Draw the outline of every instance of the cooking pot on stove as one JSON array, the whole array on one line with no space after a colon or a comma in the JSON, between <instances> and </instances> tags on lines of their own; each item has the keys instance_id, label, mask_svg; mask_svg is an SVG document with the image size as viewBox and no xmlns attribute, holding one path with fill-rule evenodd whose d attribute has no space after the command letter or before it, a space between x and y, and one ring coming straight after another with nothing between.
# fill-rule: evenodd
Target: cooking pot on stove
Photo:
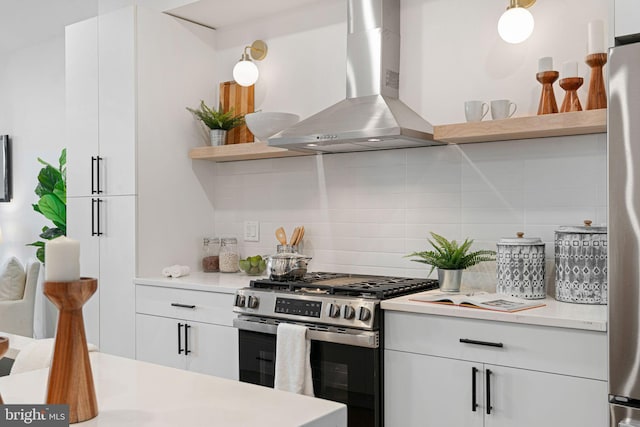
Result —
<instances>
[{"instance_id":1,"label":"cooking pot on stove","mask_svg":"<svg viewBox=\"0 0 640 427\"><path fill-rule=\"evenodd\" d=\"M267 257L267 271L271 280L284 281L296 280L303 278L307 271L308 261L313 258L293 252L281 252Z\"/></svg>"}]
</instances>

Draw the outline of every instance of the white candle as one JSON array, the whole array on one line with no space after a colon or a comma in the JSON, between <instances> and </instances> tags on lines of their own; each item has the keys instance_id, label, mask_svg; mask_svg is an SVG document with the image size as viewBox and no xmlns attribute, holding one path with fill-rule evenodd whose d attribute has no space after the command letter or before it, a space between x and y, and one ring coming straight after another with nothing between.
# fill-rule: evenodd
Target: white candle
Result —
<instances>
[{"instance_id":1,"label":"white candle","mask_svg":"<svg viewBox=\"0 0 640 427\"><path fill-rule=\"evenodd\" d=\"M563 63L562 74L562 78L575 77L579 76L578 75L578 66L577 62L569 61L571 62L567 62Z\"/></svg>"},{"instance_id":2,"label":"white candle","mask_svg":"<svg viewBox=\"0 0 640 427\"><path fill-rule=\"evenodd\" d=\"M45 281L62 282L80 280L80 263L79 259L80 253L80 245L78 241L70 239L65 236L61 236L45 243Z\"/></svg>"},{"instance_id":3,"label":"white candle","mask_svg":"<svg viewBox=\"0 0 640 427\"><path fill-rule=\"evenodd\" d=\"M601 53L605 53L604 44L604 22L601 20L595 20L588 23L588 45L587 52L588 54Z\"/></svg>"},{"instance_id":4,"label":"white candle","mask_svg":"<svg viewBox=\"0 0 640 427\"><path fill-rule=\"evenodd\" d=\"M552 57L541 57L538 62L539 66L538 68L538 72L542 72L551 71L553 70L553 61Z\"/></svg>"}]
</instances>

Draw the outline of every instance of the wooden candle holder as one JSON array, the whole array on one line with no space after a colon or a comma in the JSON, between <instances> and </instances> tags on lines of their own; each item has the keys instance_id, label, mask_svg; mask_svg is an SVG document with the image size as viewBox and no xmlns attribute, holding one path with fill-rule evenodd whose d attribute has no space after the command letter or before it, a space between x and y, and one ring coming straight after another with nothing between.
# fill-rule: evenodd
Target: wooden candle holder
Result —
<instances>
[{"instance_id":1,"label":"wooden candle holder","mask_svg":"<svg viewBox=\"0 0 640 427\"><path fill-rule=\"evenodd\" d=\"M591 67L590 82L589 81L588 96L586 106L586 110L591 110L596 109L607 108L607 100L603 75L603 68L607 61L607 53L596 53L587 55L585 62Z\"/></svg>"},{"instance_id":2,"label":"wooden candle holder","mask_svg":"<svg viewBox=\"0 0 640 427\"><path fill-rule=\"evenodd\" d=\"M565 112L582 111L581 103L577 94L577 90L582 86L583 82L583 78L579 77L570 77L559 80L560 87L565 90L565 96L562 104L560 108L560 112Z\"/></svg>"},{"instance_id":3,"label":"wooden candle holder","mask_svg":"<svg viewBox=\"0 0 640 427\"><path fill-rule=\"evenodd\" d=\"M553 88L553 83L559 78L559 72L555 71L548 71L544 72L539 72L536 74L536 78L542 85L542 90L537 114L540 115L545 114L558 113L558 109Z\"/></svg>"},{"instance_id":4,"label":"wooden candle holder","mask_svg":"<svg viewBox=\"0 0 640 427\"><path fill-rule=\"evenodd\" d=\"M9 338L5 337L0 337L0 360L5 355L8 350L9 346ZM0 397L0 406L4 404L1 394Z\"/></svg>"},{"instance_id":5,"label":"wooden candle holder","mask_svg":"<svg viewBox=\"0 0 640 427\"><path fill-rule=\"evenodd\" d=\"M69 404L69 423L81 422L95 417L98 413L98 409L84 326L82 309L87 300L97 291L97 280L90 278L82 278L78 281L62 282L45 281L43 292L59 310L59 316L52 362L49 374L46 404Z\"/></svg>"}]
</instances>

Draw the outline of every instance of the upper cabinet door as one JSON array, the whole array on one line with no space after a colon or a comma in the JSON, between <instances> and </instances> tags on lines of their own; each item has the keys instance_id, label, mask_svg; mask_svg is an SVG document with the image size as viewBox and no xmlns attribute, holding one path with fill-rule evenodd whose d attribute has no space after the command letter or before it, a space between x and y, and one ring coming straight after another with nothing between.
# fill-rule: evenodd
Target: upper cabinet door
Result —
<instances>
[{"instance_id":1,"label":"upper cabinet door","mask_svg":"<svg viewBox=\"0 0 640 427\"><path fill-rule=\"evenodd\" d=\"M640 2L637 0L615 0L614 27L615 37L640 33Z\"/></svg>"},{"instance_id":2,"label":"upper cabinet door","mask_svg":"<svg viewBox=\"0 0 640 427\"><path fill-rule=\"evenodd\" d=\"M92 156L98 156L98 18L93 18L65 27L65 76L66 106L67 158L67 193L69 197L90 195L95 188L95 181L92 177L92 170L95 166L95 160L92 166Z\"/></svg>"},{"instance_id":3,"label":"upper cabinet door","mask_svg":"<svg viewBox=\"0 0 640 427\"><path fill-rule=\"evenodd\" d=\"M99 115L99 152L101 158L99 168L101 190L106 195L135 195L136 137L136 62L135 31L136 13L134 7L128 7L98 17L98 59L99 91L98 95Z\"/></svg>"}]
</instances>

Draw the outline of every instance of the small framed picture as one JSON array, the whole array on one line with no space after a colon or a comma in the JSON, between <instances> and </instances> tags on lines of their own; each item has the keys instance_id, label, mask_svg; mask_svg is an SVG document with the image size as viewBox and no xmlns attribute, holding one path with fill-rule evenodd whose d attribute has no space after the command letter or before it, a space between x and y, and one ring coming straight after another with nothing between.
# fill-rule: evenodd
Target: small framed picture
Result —
<instances>
[{"instance_id":1,"label":"small framed picture","mask_svg":"<svg viewBox=\"0 0 640 427\"><path fill-rule=\"evenodd\" d=\"M10 139L8 135L0 135L0 202L10 202L12 194L12 178L11 155L11 150Z\"/></svg>"}]
</instances>

